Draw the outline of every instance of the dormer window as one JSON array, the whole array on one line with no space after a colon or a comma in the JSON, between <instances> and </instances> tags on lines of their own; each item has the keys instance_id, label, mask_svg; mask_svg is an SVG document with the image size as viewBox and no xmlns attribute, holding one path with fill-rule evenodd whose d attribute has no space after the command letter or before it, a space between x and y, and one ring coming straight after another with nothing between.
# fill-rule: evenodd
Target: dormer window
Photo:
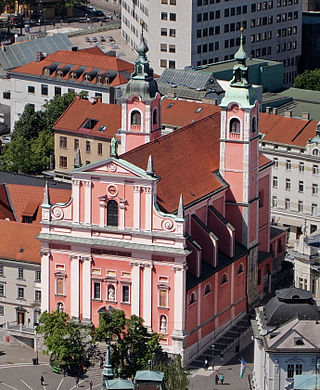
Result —
<instances>
[{"instance_id":1,"label":"dormer window","mask_svg":"<svg viewBox=\"0 0 320 390\"><path fill-rule=\"evenodd\" d=\"M240 123L239 119L235 118L233 118L232 120L231 118L230 125L230 133L236 134L240 134Z\"/></svg>"},{"instance_id":2,"label":"dormer window","mask_svg":"<svg viewBox=\"0 0 320 390\"><path fill-rule=\"evenodd\" d=\"M95 127L98 122L98 120L88 118L88 120L87 118L83 124L82 124L81 128L91 129L91 130Z\"/></svg>"},{"instance_id":3,"label":"dormer window","mask_svg":"<svg viewBox=\"0 0 320 390\"><path fill-rule=\"evenodd\" d=\"M314 149L312 153L313 156L318 156L319 154L319 150L318 149Z\"/></svg>"},{"instance_id":4,"label":"dormer window","mask_svg":"<svg viewBox=\"0 0 320 390\"><path fill-rule=\"evenodd\" d=\"M49 68L44 68L43 73L43 75L48 76L50 76L50 72Z\"/></svg>"},{"instance_id":5,"label":"dormer window","mask_svg":"<svg viewBox=\"0 0 320 390\"><path fill-rule=\"evenodd\" d=\"M91 80L91 75L89 74L85 74L84 77L85 81L90 82Z\"/></svg>"},{"instance_id":6,"label":"dormer window","mask_svg":"<svg viewBox=\"0 0 320 390\"><path fill-rule=\"evenodd\" d=\"M56 74L58 77L63 77L63 73L62 70L58 70Z\"/></svg>"},{"instance_id":7,"label":"dormer window","mask_svg":"<svg viewBox=\"0 0 320 390\"><path fill-rule=\"evenodd\" d=\"M77 74L75 72L71 72L70 75L70 79L77 79Z\"/></svg>"}]
</instances>

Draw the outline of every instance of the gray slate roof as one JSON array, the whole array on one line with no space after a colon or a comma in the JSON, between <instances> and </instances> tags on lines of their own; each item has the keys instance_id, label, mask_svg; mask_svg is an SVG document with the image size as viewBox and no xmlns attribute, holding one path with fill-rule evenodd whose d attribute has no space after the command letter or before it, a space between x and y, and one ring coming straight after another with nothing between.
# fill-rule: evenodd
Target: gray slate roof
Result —
<instances>
[{"instance_id":1,"label":"gray slate roof","mask_svg":"<svg viewBox=\"0 0 320 390\"><path fill-rule=\"evenodd\" d=\"M159 90L161 94L166 95L169 93L174 93L178 96L186 98L199 99L206 97L210 98L210 94L222 94L224 91L213 76L209 73L201 72L196 72L189 70L181 70L168 68L164 70L161 76L157 81Z\"/></svg>"},{"instance_id":2,"label":"gray slate roof","mask_svg":"<svg viewBox=\"0 0 320 390\"><path fill-rule=\"evenodd\" d=\"M50 184L50 188L67 189L71 189L71 183L59 182L54 180L36 176L21 174L8 172L4 171L0 171L0 184L13 184L33 186L37 186L44 187L47 180Z\"/></svg>"},{"instance_id":3,"label":"gray slate roof","mask_svg":"<svg viewBox=\"0 0 320 390\"><path fill-rule=\"evenodd\" d=\"M49 54L55 52L59 50L69 50L73 46L74 46L67 36L66 34L55 34L55 35L14 44L9 45L3 47L0 51L0 63L3 69L7 70L18 67L36 60L36 56L39 51Z\"/></svg>"}]
</instances>

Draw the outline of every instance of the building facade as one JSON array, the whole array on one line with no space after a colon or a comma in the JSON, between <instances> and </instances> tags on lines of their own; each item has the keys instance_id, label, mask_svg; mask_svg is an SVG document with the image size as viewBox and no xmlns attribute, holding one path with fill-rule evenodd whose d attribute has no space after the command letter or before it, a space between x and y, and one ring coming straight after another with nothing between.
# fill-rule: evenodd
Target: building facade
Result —
<instances>
[{"instance_id":1,"label":"building facade","mask_svg":"<svg viewBox=\"0 0 320 390\"><path fill-rule=\"evenodd\" d=\"M251 388L255 390L294 389L311 389L317 387L304 387L310 376L318 374L320 345L318 336L319 328L319 312L310 292L292 287L288 289L278 290L275 297L270 300L265 306L256 309L256 319L252 321L252 325L254 337L254 369L251 378ZM303 387L295 387L297 379L302 379L299 384L304 383Z\"/></svg>"},{"instance_id":2,"label":"building facade","mask_svg":"<svg viewBox=\"0 0 320 390\"><path fill-rule=\"evenodd\" d=\"M289 227L289 242L292 246L294 242L303 233L308 235L317 230L320 224L319 199L319 189L320 183L319 178L320 154L319 143L320 139L318 122L305 119L300 119L275 115L268 113L262 115L264 123L260 145L260 150L270 159L274 161L272 172L272 189L271 210L274 223Z\"/></svg>"},{"instance_id":3,"label":"building facade","mask_svg":"<svg viewBox=\"0 0 320 390\"><path fill-rule=\"evenodd\" d=\"M78 94L81 93L86 93L89 99L100 97L102 102L109 103L114 103L117 93L118 87L122 84L126 84L133 69L133 65L123 60L105 54L97 48L79 50L77 51L69 51L63 50L50 54L45 57L42 53L38 53L38 60L14 69L9 72L11 84L11 122L10 120L11 131L14 127L14 123L18 120L26 105L30 104L34 106L35 110L41 110L45 102L57 95L61 95L73 91Z\"/></svg>"},{"instance_id":4,"label":"building facade","mask_svg":"<svg viewBox=\"0 0 320 390\"><path fill-rule=\"evenodd\" d=\"M111 307L124 310L127 315L134 314L143 317L146 326L163 335L161 342L164 349L171 353L181 353L186 363L199 354L229 324L244 316L248 307L264 295L263 282L273 271L273 259L278 253L270 254L270 184L271 162L259 153L259 103L247 78L246 55L242 45L235 56L238 62L231 83L221 104L221 114L216 112L160 138L161 108L158 90L146 57L148 48L143 40L138 49L139 54L132 79L128 84L122 104L122 126L119 136L125 154L118 156L118 140L112 138L110 158L77 168L72 171L72 196L66 204L51 204L46 189L42 206L42 229L39 237L42 249L42 310L62 309L81 322L98 324L99 312ZM285 249L285 233L281 231L272 238L283 243L282 253ZM238 161L233 158L236 153Z\"/></svg>"},{"instance_id":5,"label":"building facade","mask_svg":"<svg viewBox=\"0 0 320 390\"><path fill-rule=\"evenodd\" d=\"M156 72L161 73L166 67L181 69L187 66L197 66L232 59L235 51L235 47L239 45L239 29L244 26L247 48L252 57L275 60L283 62L285 67L284 78L284 84L288 85L292 83L296 75L299 58L301 53L302 0L273 0L261 2L252 1L248 2L239 1L233 4L218 0L146 0L134 1L124 0L121 5L122 11L121 27L123 37L130 46L134 48L139 44L141 32L141 22L144 26L144 35L150 47L150 61Z\"/></svg>"}]
</instances>

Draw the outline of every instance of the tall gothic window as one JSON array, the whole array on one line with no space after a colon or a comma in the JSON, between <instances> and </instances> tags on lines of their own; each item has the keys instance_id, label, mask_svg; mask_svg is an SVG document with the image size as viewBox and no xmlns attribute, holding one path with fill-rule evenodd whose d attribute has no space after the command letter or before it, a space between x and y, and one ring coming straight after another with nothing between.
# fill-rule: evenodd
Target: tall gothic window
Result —
<instances>
[{"instance_id":1,"label":"tall gothic window","mask_svg":"<svg viewBox=\"0 0 320 390\"><path fill-rule=\"evenodd\" d=\"M237 118L233 118L232 120L231 118L230 125L230 133L234 133L239 134L240 132L240 122Z\"/></svg>"},{"instance_id":2,"label":"tall gothic window","mask_svg":"<svg viewBox=\"0 0 320 390\"><path fill-rule=\"evenodd\" d=\"M114 200L110 200L107 205L107 225L110 226L118 226L118 203Z\"/></svg>"},{"instance_id":3,"label":"tall gothic window","mask_svg":"<svg viewBox=\"0 0 320 390\"><path fill-rule=\"evenodd\" d=\"M252 130L251 128L252 132L253 134L255 132L257 128L256 123L256 119L254 116L252 119Z\"/></svg>"},{"instance_id":4,"label":"tall gothic window","mask_svg":"<svg viewBox=\"0 0 320 390\"><path fill-rule=\"evenodd\" d=\"M135 110L131 112L131 124L134 125L141 125L141 113L139 111Z\"/></svg>"},{"instance_id":5,"label":"tall gothic window","mask_svg":"<svg viewBox=\"0 0 320 390\"><path fill-rule=\"evenodd\" d=\"M158 117L157 113L157 109L154 109L153 114L153 123L154 125L158 123L158 118L156 117Z\"/></svg>"}]
</instances>

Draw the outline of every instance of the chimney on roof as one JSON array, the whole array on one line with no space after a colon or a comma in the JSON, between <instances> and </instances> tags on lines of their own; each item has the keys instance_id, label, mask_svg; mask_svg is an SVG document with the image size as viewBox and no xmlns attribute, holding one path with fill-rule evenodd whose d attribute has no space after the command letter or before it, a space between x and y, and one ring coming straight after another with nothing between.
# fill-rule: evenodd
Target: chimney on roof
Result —
<instances>
[{"instance_id":1,"label":"chimney on roof","mask_svg":"<svg viewBox=\"0 0 320 390\"><path fill-rule=\"evenodd\" d=\"M266 109L266 113L269 114L271 113L272 109L270 106L267 106Z\"/></svg>"},{"instance_id":2,"label":"chimney on roof","mask_svg":"<svg viewBox=\"0 0 320 390\"><path fill-rule=\"evenodd\" d=\"M275 106L272 110L273 115L274 114L277 114L278 112L278 110Z\"/></svg>"},{"instance_id":3,"label":"chimney on roof","mask_svg":"<svg viewBox=\"0 0 320 390\"><path fill-rule=\"evenodd\" d=\"M44 58L44 56L42 52L40 51L38 51L36 57L36 61L39 62Z\"/></svg>"},{"instance_id":4,"label":"chimney on roof","mask_svg":"<svg viewBox=\"0 0 320 390\"><path fill-rule=\"evenodd\" d=\"M78 46L73 46L72 48L71 46L71 51L76 52L78 51Z\"/></svg>"},{"instance_id":5,"label":"chimney on roof","mask_svg":"<svg viewBox=\"0 0 320 390\"><path fill-rule=\"evenodd\" d=\"M292 110L286 110L284 114L285 117L292 117Z\"/></svg>"},{"instance_id":6,"label":"chimney on roof","mask_svg":"<svg viewBox=\"0 0 320 390\"><path fill-rule=\"evenodd\" d=\"M302 115L302 119L306 120L310 120L310 113L306 112L303 112Z\"/></svg>"}]
</instances>

